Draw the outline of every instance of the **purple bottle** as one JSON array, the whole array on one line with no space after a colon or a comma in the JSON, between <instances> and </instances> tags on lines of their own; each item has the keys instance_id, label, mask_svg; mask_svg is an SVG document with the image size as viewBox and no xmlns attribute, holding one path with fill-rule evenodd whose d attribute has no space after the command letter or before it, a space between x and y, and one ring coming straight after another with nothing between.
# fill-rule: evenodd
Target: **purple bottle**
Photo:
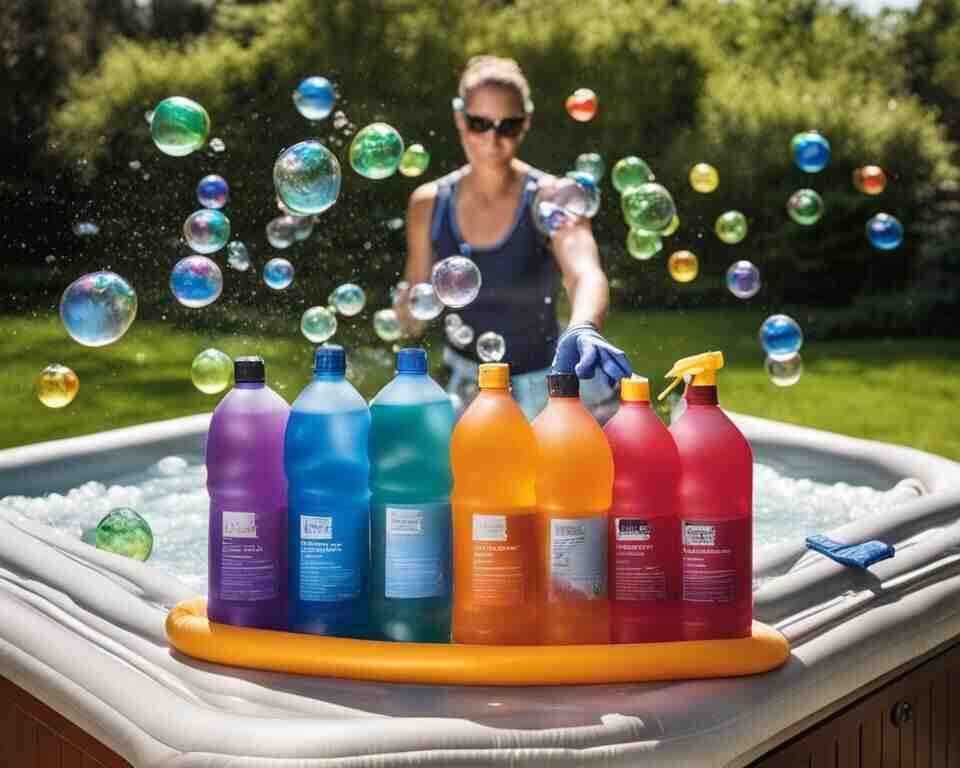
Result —
<instances>
[{"instance_id":1,"label":"purple bottle","mask_svg":"<svg viewBox=\"0 0 960 768\"><path fill-rule=\"evenodd\" d=\"M207 485L210 501L209 536L209 594L207 612L211 621L239 626L285 629L287 606L287 484L284 468L284 436L290 408L287 402L265 384L265 363L258 357L240 357L234 362L235 386L221 401L211 419L206 449Z\"/></svg>"}]
</instances>

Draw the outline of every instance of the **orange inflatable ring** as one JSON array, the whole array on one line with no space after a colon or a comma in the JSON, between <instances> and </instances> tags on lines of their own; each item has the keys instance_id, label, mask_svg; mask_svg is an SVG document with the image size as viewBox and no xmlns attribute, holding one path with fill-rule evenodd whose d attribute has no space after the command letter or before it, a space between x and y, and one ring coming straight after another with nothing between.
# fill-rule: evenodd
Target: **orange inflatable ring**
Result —
<instances>
[{"instance_id":1,"label":"orange inflatable ring","mask_svg":"<svg viewBox=\"0 0 960 768\"><path fill-rule=\"evenodd\" d=\"M166 619L166 633L173 647L189 656L225 665L298 674L388 682L453 685L494 685L517 686L616 683L741 676L767 672L784 664L789 655L789 643L778 631L754 621L752 637L742 639L631 644L544 646L504 646L387 642L360 640L235 627L208 621L205 598L194 598L175 605Z\"/></svg>"}]
</instances>

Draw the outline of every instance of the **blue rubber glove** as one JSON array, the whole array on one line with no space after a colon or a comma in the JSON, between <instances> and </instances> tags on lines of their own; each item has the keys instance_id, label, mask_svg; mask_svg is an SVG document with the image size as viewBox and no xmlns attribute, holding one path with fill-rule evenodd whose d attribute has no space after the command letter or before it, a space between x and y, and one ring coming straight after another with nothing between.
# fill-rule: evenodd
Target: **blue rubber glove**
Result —
<instances>
[{"instance_id":1,"label":"blue rubber glove","mask_svg":"<svg viewBox=\"0 0 960 768\"><path fill-rule=\"evenodd\" d=\"M572 325L566 329L559 339L552 367L553 372L569 373L574 372L581 379L593 379L598 367L607 378L612 387L616 386L621 378L631 376L632 368L624 352L607 341L591 323L585 322Z\"/></svg>"}]
</instances>

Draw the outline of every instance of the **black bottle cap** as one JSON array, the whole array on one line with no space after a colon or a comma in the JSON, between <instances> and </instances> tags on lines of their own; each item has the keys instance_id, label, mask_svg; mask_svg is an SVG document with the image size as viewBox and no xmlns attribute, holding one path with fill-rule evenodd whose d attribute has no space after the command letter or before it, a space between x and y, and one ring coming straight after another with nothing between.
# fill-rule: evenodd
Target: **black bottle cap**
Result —
<instances>
[{"instance_id":1,"label":"black bottle cap","mask_svg":"<svg viewBox=\"0 0 960 768\"><path fill-rule=\"evenodd\" d=\"M234 375L235 383L265 383L265 367L263 359L258 356L252 356L250 357L239 357L234 362Z\"/></svg>"},{"instance_id":2,"label":"black bottle cap","mask_svg":"<svg viewBox=\"0 0 960 768\"><path fill-rule=\"evenodd\" d=\"M550 397L579 397L579 379L575 374L569 373L552 373L547 376L548 392Z\"/></svg>"}]
</instances>

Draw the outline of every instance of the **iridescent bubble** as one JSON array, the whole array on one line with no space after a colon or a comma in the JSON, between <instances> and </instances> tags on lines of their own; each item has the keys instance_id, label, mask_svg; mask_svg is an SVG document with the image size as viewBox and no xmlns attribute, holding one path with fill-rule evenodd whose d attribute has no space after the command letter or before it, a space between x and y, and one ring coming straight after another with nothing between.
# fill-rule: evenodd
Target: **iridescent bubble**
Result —
<instances>
[{"instance_id":1,"label":"iridescent bubble","mask_svg":"<svg viewBox=\"0 0 960 768\"><path fill-rule=\"evenodd\" d=\"M871 244L876 248L882 250L893 250L901 245L903 238L903 227L899 220L891 215L884 213L879 213L868 220L866 227L867 236Z\"/></svg>"},{"instance_id":2,"label":"iridescent bubble","mask_svg":"<svg viewBox=\"0 0 960 768\"><path fill-rule=\"evenodd\" d=\"M470 326L466 324L462 324L454 330L447 332L447 336L451 343L459 348L464 349L468 347L473 342L475 335L474 329Z\"/></svg>"},{"instance_id":3,"label":"iridescent bubble","mask_svg":"<svg viewBox=\"0 0 960 768\"><path fill-rule=\"evenodd\" d=\"M436 264L432 271L431 281L437 296L446 306L453 308L462 308L470 304L477 296L481 288L482 280L480 270L472 260L464 256L456 255L444 259Z\"/></svg>"},{"instance_id":4,"label":"iridescent bubble","mask_svg":"<svg viewBox=\"0 0 960 768\"><path fill-rule=\"evenodd\" d=\"M43 405L49 408L62 408L70 404L76 396L79 390L79 378L73 370L66 366L59 364L50 364L44 368L37 380L36 389L38 398Z\"/></svg>"},{"instance_id":5,"label":"iridescent bubble","mask_svg":"<svg viewBox=\"0 0 960 768\"><path fill-rule=\"evenodd\" d=\"M748 226L746 218L741 212L733 210L725 212L718 217L715 223L715 232L718 238L723 242L727 244L738 244L747 236Z\"/></svg>"},{"instance_id":6,"label":"iridescent bubble","mask_svg":"<svg viewBox=\"0 0 960 768\"><path fill-rule=\"evenodd\" d=\"M785 359L775 359L767 356L765 363L765 368L771 383L781 387L788 387L797 383L801 378L803 371L803 362L800 354L796 353Z\"/></svg>"},{"instance_id":7,"label":"iridescent bubble","mask_svg":"<svg viewBox=\"0 0 960 768\"><path fill-rule=\"evenodd\" d=\"M669 225L659 234L662 236L671 236L678 230L680 223L679 217L675 214Z\"/></svg>"},{"instance_id":8,"label":"iridescent bubble","mask_svg":"<svg viewBox=\"0 0 960 768\"><path fill-rule=\"evenodd\" d=\"M395 309L381 309L374 313L373 320L373 324L375 332L380 339L387 342L395 341L401 338L403 334L403 328Z\"/></svg>"},{"instance_id":9,"label":"iridescent bubble","mask_svg":"<svg viewBox=\"0 0 960 768\"><path fill-rule=\"evenodd\" d=\"M219 266L206 256L192 255L179 260L171 272L170 281L171 291L180 303L191 308L201 308L213 303L221 295L223 287L223 277Z\"/></svg>"},{"instance_id":10,"label":"iridescent bubble","mask_svg":"<svg viewBox=\"0 0 960 768\"><path fill-rule=\"evenodd\" d=\"M402 280L390 288L390 300L391 306L396 307L401 301L405 299L405 295L410 287L410 282Z\"/></svg>"},{"instance_id":11,"label":"iridescent bubble","mask_svg":"<svg viewBox=\"0 0 960 768\"><path fill-rule=\"evenodd\" d=\"M143 562L149 558L153 547L153 536L149 523L136 510L126 507L112 509L96 526L95 537L96 548L101 550L128 557Z\"/></svg>"},{"instance_id":12,"label":"iridescent bubble","mask_svg":"<svg viewBox=\"0 0 960 768\"><path fill-rule=\"evenodd\" d=\"M408 177L417 177L423 174L427 170L430 160L430 155L421 144L417 143L407 147L402 156L399 166L400 173Z\"/></svg>"},{"instance_id":13,"label":"iridescent bubble","mask_svg":"<svg viewBox=\"0 0 960 768\"><path fill-rule=\"evenodd\" d=\"M229 186L224 178L215 174L210 174L201 179L197 187L197 197L200 204L206 208L217 209L223 208L226 204L229 198Z\"/></svg>"},{"instance_id":14,"label":"iridescent bubble","mask_svg":"<svg viewBox=\"0 0 960 768\"><path fill-rule=\"evenodd\" d=\"M332 111L336 101L336 97L333 86L326 78L319 76L312 76L303 80L292 93L292 99L298 111L307 119L316 121L325 119Z\"/></svg>"},{"instance_id":15,"label":"iridescent bubble","mask_svg":"<svg viewBox=\"0 0 960 768\"><path fill-rule=\"evenodd\" d=\"M575 120L579 122L587 122L593 119L597 113L598 103L597 97L594 91L588 88L579 88L570 95L566 100L565 104L568 114Z\"/></svg>"},{"instance_id":16,"label":"iridescent bubble","mask_svg":"<svg viewBox=\"0 0 960 768\"><path fill-rule=\"evenodd\" d=\"M662 242L658 233L635 229L631 229L628 234L626 244L628 251L632 257L638 260L648 260L657 254L662 248Z\"/></svg>"},{"instance_id":17,"label":"iridescent bubble","mask_svg":"<svg viewBox=\"0 0 960 768\"><path fill-rule=\"evenodd\" d=\"M693 253L687 250L682 250L672 253L668 260L668 271L672 279L677 282L685 283L693 281L698 276L699 266L697 256Z\"/></svg>"},{"instance_id":18,"label":"iridescent bubble","mask_svg":"<svg viewBox=\"0 0 960 768\"><path fill-rule=\"evenodd\" d=\"M586 186L571 178L564 177L545 181L539 185L532 202L532 213L536 227L545 237L551 238L561 229L576 224L592 207L590 192ZM597 197L597 206L599 206L599 197Z\"/></svg>"},{"instance_id":19,"label":"iridescent bubble","mask_svg":"<svg viewBox=\"0 0 960 768\"><path fill-rule=\"evenodd\" d=\"M295 240L295 235L299 221L296 217L285 215L273 219L266 225L265 230L267 239L271 246L278 249L284 249L290 247Z\"/></svg>"},{"instance_id":20,"label":"iridescent bubble","mask_svg":"<svg viewBox=\"0 0 960 768\"><path fill-rule=\"evenodd\" d=\"M462 319L457 313L449 313L445 318L444 323L445 331L450 332L460 327L463 323Z\"/></svg>"},{"instance_id":21,"label":"iridescent bubble","mask_svg":"<svg viewBox=\"0 0 960 768\"><path fill-rule=\"evenodd\" d=\"M803 335L799 324L792 318L783 314L777 314L769 317L762 323L759 334L761 345L768 356L776 360L785 360L796 354L803 345Z\"/></svg>"},{"instance_id":22,"label":"iridescent bubble","mask_svg":"<svg viewBox=\"0 0 960 768\"><path fill-rule=\"evenodd\" d=\"M264 281L269 288L276 290L284 290L293 282L294 274L294 268L290 261L283 258L277 257L270 260L265 264L263 272Z\"/></svg>"},{"instance_id":23,"label":"iridescent bubble","mask_svg":"<svg viewBox=\"0 0 960 768\"><path fill-rule=\"evenodd\" d=\"M786 208L788 214L792 220L799 224L808 226L816 223L822 217L824 210L824 202L818 193L811 189L799 189L792 194L787 202Z\"/></svg>"},{"instance_id":24,"label":"iridescent bubble","mask_svg":"<svg viewBox=\"0 0 960 768\"><path fill-rule=\"evenodd\" d=\"M366 297L362 288L358 285L351 283L346 283L337 287L332 293L330 299L331 304L339 314L349 317L357 315L364 309L366 301Z\"/></svg>"},{"instance_id":25,"label":"iridescent bubble","mask_svg":"<svg viewBox=\"0 0 960 768\"><path fill-rule=\"evenodd\" d=\"M191 376L194 386L200 391L206 394L216 394L222 392L229 386L233 372L233 362L230 356L216 348L209 348L197 354L194 359L191 366Z\"/></svg>"},{"instance_id":26,"label":"iridescent bubble","mask_svg":"<svg viewBox=\"0 0 960 768\"><path fill-rule=\"evenodd\" d=\"M734 296L741 299L750 299L759 292L761 285L759 269L751 262L747 260L740 260L732 264L728 269L726 275L727 287Z\"/></svg>"},{"instance_id":27,"label":"iridescent bubble","mask_svg":"<svg viewBox=\"0 0 960 768\"><path fill-rule=\"evenodd\" d=\"M853 174L853 182L855 187L860 191L869 195L877 195L882 193L886 187L887 179L885 172L881 167L874 165L867 165L855 170Z\"/></svg>"},{"instance_id":28,"label":"iridescent bubble","mask_svg":"<svg viewBox=\"0 0 960 768\"><path fill-rule=\"evenodd\" d=\"M76 222L73 226L73 231L76 236L83 237L96 236L99 232L99 227L95 222L89 221L85 221L83 222Z\"/></svg>"},{"instance_id":29,"label":"iridescent bubble","mask_svg":"<svg viewBox=\"0 0 960 768\"><path fill-rule=\"evenodd\" d=\"M689 179L691 186L695 191L705 194L711 193L716 190L719 185L719 174L715 167L707 163L700 162L694 165L689 174Z\"/></svg>"},{"instance_id":30,"label":"iridescent bubble","mask_svg":"<svg viewBox=\"0 0 960 768\"><path fill-rule=\"evenodd\" d=\"M814 173L823 170L829 162L831 157L831 148L827 139L816 131L812 130L795 134L791 141L791 149L796 165L802 170L809 173Z\"/></svg>"},{"instance_id":31,"label":"iridescent bubble","mask_svg":"<svg viewBox=\"0 0 960 768\"><path fill-rule=\"evenodd\" d=\"M313 232L315 224L314 217L310 216L302 217L293 216L295 220L293 233L295 242L305 241Z\"/></svg>"},{"instance_id":32,"label":"iridescent bubble","mask_svg":"<svg viewBox=\"0 0 960 768\"><path fill-rule=\"evenodd\" d=\"M250 268L251 262L247 248L243 242L239 241L232 241L227 245L228 259L228 265L232 268L239 271L245 271Z\"/></svg>"},{"instance_id":33,"label":"iridescent bubble","mask_svg":"<svg viewBox=\"0 0 960 768\"><path fill-rule=\"evenodd\" d=\"M634 156L627 156L618 161L615 165L612 172L612 183L616 190L622 194L629 190L643 185L654 180L655 176L647 163L638 157Z\"/></svg>"},{"instance_id":34,"label":"iridescent bubble","mask_svg":"<svg viewBox=\"0 0 960 768\"><path fill-rule=\"evenodd\" d=\"M621 199L622 211L627 224L633 229L640 229L653 232L659 232L668 227L676 213L675 204L668 190L660 184L654 183L647 183L637 187L633 187L624 192Z\"/></svg>"},{"instance_id":35,"label":"iridescent bubble","mask_svg":"<svg viewBox=\"0 0 960 768\"><path fill-rule=\"evenodd\" d=\"M150 124L153 141L160 151L171 156L185 156L203 147L206 141L210 128L210 119L205 109L199 104L187 98L181 97L171 97L160 102L155 109Z\"/></svg>"},{"instance_id":36,"label":"iridescent bubble","mask_svg":"<svg viewBox=\"0 0 960 768\"><path fill-rule=\"evenodd\" d=\"M369 179L378 180L392 176L399 166L404 150L403 140L398 132L387 123L374 123L360 130L353 139L349 151L350 165L357 173Z\"/></svg>"},{"instance_id":37,"label":"iridescent bubble","mask_svg":"<svg viewBox=\"0 0 960 768\"><path fill-rule=\"evenodd\" d=\"M111 271L99 271L84 275L69 285L62 295L59 307L60 316L67 333L76 341L86 346L97 347L113 343L122 337L132 324L137 312L137 297L133 288L122 277Z\"/></svg>"},{"instance_id":38,"label":"iridescent bubble","mask_svg":"<svg viewBox=\"0 0 960 768\"><path fill-rule=\"evenodd\" d=\"M444 305L438 297L432 283L416 283L409 291L407 300L409 310L412 316L418 320L427 321L434 319L444 311Z\"/></svg>"},{"instance_id":39,"label":"iridescent bubble","mask_svg":"<svg viewBox=\"0 0 960 768\"><path fill-rule=\"evenodd\" d=\"M189 247L197 253L206 254L216 252L225 246L230 236L230 221L221 211L204 208L195 212L188 217L183 226L183 235Z\"/></svg>"},{"instance_id":40,"label":"iridescent bubble","mask_svg":"<svg viewBox=\"0 0 960 768\"><path fill-rule=\"evenodd\" d=\"M591 153L584 153L578 156L575 162L575 167L577 171L590 174L598 184L600 182L605 172L605 164L601 155L592 151Z\"/></svg>"},{"instance_id":41,"label":"iridescent bubble","mask_svg":"<svg viewBox=\"0 0 960 768\"><path fill-rule=\"evenodd\" d=\"M321 213L331 207L338 198L341 182L341 171L339 162L333 153L317 140L306 140L284 150L275 162L273 174L275 188L279 199L292 214L301 216Z\"/></svg>"},{"instance_id":42,"label":"iridescent bubble","mask_svg":"<svg viewBox=\"0 0 960 768\"><path fill-rule=\"evenodd\" d=\"M506 349L505 341L502 336L492 331L488 331L477 337L476 348L477 354L480 360L484 362L497 362L503 359Z\"/></svg>"},{"instance_id":43,"label":"iridescent bubble","mask_svg":"<svg viewBox=\"0 0 960 768\"><path fill-rule=\"evenodd\" d=\"M320 306L314 306L303 313L300 326L302 334L313 343L324 343L336 333L337 327L336 314L326 307Z\"/></svg>"},{"instance_id":44,"label":"iridescent bubble","mask_svg":"<svg viewBox=\"0 0 960 768\"><path fill-rule=\"evenodd\" d=\"M584 214L587 218L592 218L596 215L600 208L601 202L601 192L597 181L591 174L579 171L571 171L566 174L567 178L571 179L584 190L587 198L587 205Z\"/></svg>"}]
</instances>

